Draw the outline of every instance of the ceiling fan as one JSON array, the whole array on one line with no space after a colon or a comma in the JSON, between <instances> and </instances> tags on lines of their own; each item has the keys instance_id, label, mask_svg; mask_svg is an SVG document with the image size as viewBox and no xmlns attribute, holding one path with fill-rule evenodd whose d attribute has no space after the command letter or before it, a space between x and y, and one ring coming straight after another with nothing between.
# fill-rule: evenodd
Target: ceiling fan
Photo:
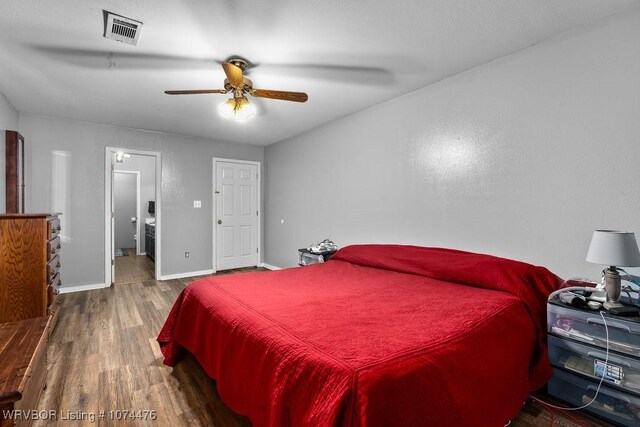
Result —
<instances>
[{"instance_id":1,"label":"ceiling fan","mask_svg":"<svg viewBox=\"0 0 640 427\"><path fill-rule=\"evenodd\" d=\"M281 91L258 89L253 89L253 83L242 74L248 65L247 61L239 58L233 58L221 64L227 78L224 81L224 89L169 90L165 91L166 94L173 95L210 94L221 94L232 93L234 96L219 106L219 111L224 115L239 121L247 120L255 114L255 107L251 104L247 98L247 94L255 97L297 102L306 102L308 98L307 93L297 92Z\"/></svg>"}]
</instances>

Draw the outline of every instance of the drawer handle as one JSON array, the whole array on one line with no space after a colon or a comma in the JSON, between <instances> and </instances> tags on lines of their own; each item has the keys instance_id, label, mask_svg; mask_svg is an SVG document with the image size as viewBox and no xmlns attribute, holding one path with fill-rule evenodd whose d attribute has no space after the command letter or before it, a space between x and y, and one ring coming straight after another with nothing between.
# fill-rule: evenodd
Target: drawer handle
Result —
<instances>
[{"instance_id":1,"label":"drawer handle","mask_svg":"<svg viewBox=\"0 0 640 427\"><path fill-rule=\"evenodd\" d=\"M620 394L611 392L608 391L603 388L600 388L599 392L600 394L604 394L619 400L626 402L627 404L631 404L630 400L628 399L624 396ZM598 387L593 385L589 385L588 384L587 389L591 391L597 391Z\"/></svg>"},{"instance_id":2,"label":"drawer handle","mask_svg":"<svg viewBox=\"0 0 640 427\"><path fill-rule=\"evenodd\" d=\"M57 227L57 231L61 231L61 227L59 224Z\"/></svg>"},{"instance_id":3,"label":"drawer handle","mask_svg":"<svg viewBox=\"0 0 640 427\"><path fill-rule=\"evenodd\" d=\"M58 281L56 286L61 287L62 282L61 281L60 279L59 281Z\"/></svg>"},{"instance_id":4,"label":"drawer handle","mask_svg":"<svg viewBox=\"0 0 640 427\"><path fill-rule=\"evenodd\" d=\"M630 363L626 362L626 361L615 358L610 355L608 359L609 359L609 362L613 362L617 364L627 366L625 367L631 368L631 367ZM597 359L606 360L606 355L601 353L591 351L587 353L587 356Z\"/></svg>"},{"instance_id":5,"label":"drawer handle","mask_svg":"<svg viewBox=\"0 0 640 427\"><path fill-rule=\"evenodd\" d=\"M52 254L55 254L56 253L56 249L54 248L52 248L51 251Z\"/></svg>"},{"instance_id":6,"label":"drawer handle","mask_svg":"<svg viewBox=\"0 0 640 427\"><path fill-rule=\"evenodd\" d=\"M59 295L60 292L59 289L55 289L54 291L54 295Z\"/></svg>"},{"instance_id":7,"label":"drawer handle","mask_svg":"<svg viewBox=\"0 0 640 427\"><path fill-rule=\"evenodd\" d=\"M58 262L56 266L56 268L60 268L61 266L62 265Z\"/></svg>"},{"instance_id":8,"label":"drawer handle","mask_svg":"<svg viewBox=\"0 0 640 427\"><path fill-rule=\"evenodd\" d=\"M630 328L626 325L614 322L608 321L607 320L606 324L609 328L610 327L623 330L630 333ZM597 318L588 318L586 323L591 323L596 324L602 326L604 326L604 322L601 320Z\"/></svg>"},{"instance_id":9,"label":"drawer handle","mask_svg":"<svg viewBox=\"0 0 640 427\"><path fill-rule=\"evenodd\" d=\"M56 248L59 249L61 249L61 244L58 244Z\"/></svg>"}]
</instances>

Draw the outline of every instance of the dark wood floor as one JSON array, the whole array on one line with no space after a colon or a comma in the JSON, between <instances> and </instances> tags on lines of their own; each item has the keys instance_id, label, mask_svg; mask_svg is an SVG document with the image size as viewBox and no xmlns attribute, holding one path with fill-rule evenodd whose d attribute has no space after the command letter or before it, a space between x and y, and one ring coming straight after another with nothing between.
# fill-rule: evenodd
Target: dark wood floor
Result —
<instances>
[{"instance_id":1,"label":"dark wood floor","mask_svg":"<svg viewBox=\"0 0 640 427\"><path fill-rule=\"evenodd\" d=\"M124 424L135 425L158 425L249 426L249 421L230 410L219 398L214 381L209 378L192 358L183 361L174 369L165 366L155 339L173 303L181 290L194 279L178 279L167 281L150 280L102 289L61 295L62 301L59 321L51 337L48 349L49 368L48 385L38 405L38 410L58 410L58 414L83 413L95 414L98 418L94 424L90 419L81 422L57 421L37 422L36 425L104 425L121 424L110 420L110 411L155 410L158 418L154 421L134 420ZM550 426L552 417L540 404L529 401L511 426ZM608 425L585 415L573 414L577 421L556 414L555 426ZM99 419L100 411L104 411L104 419ZM255 269L242 269L239 271L255 271Z\"/></svg>"},{"instance_id":2,"label":"dark wood floor","mask_svg":"<svg viewBox=\"0 0 640 427\"><path fill-rule=\"evenodd\" d=\"M115 257L115 272L114 285L122 284L137 283L152 279L155 277L155 264L150 258L145 255L136 255L136 248L131 248L127 250L129 256L119 256Z\"/></svg>"}]
</instances>

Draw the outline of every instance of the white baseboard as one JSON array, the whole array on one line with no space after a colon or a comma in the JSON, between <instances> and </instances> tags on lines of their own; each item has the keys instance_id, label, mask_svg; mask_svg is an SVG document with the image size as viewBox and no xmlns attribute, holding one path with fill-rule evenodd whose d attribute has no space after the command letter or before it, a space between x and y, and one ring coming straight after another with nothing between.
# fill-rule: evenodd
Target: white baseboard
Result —
<instances>
[{"instance_id":1,"label":"white baseboard","mask_svg":"<svg viewBox=\"0 0 640 427\"><path fill-rule=\"evenodd\" d=\"M60 293L71 293L91 290L100 289L108 287L105 283L95 283L97 284L92 284L68 286L64 286L59 289ZM181 273L172 274L161 276L159 280L169 280L192 277L207 275L215 273L211 268L207 270L203 270ZM271 270L279 270L282 268L265 263L259 263L257 267L262 267Z\"/></svg>"},{"instance_id":2,"label":"white baseboard","mask_svg":"<svg viewBox=\"0 0 640 427\"><path fill-rule=\"evenodd\" d=\"M146 252L141 252L136 255L140 256L145 256L146 254Z\"/></svg>"},{"instance_id":3,"label":"white baseboard","mask_svg":"<svg viewBox=\"0 0 640 427\"><path fill-rule=\"evenodd\" d=\"M266 268L270 270L279 270L283 268L275 266L265 263L261 263L257 265L259 266L257 267L261 267Z\"/></svg>"},{"instance_id":4,"label":"white baseboard","mask_svg":"<svg viewBox=\"0 0 640 427\"><path fill-rule=\"evenodd\" d=\"M61 294L67 293L71 293L91 290L100 289L108 287L105 283L98 283L96 284L77 285L71 286L63 286L58 289Z\"/></svg>"},{"instance_id":5,"label":"white baseboard","mask_svg":"<svg viewBox=\"0 0 640 427\"><path fill-rule=\"evenodd\" d=\"M213 274L213 269L207 269L209 270L194 271L190 272L180 273L165 275L160 277L160 280L168 280L184 278L199 276L208 275Z\"/></svg>"}]
</instances>

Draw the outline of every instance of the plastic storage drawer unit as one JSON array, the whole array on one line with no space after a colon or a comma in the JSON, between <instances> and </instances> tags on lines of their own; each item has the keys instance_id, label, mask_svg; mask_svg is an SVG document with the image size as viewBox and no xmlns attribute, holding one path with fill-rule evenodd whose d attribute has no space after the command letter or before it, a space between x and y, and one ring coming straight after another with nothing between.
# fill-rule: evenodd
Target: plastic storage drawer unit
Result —
<instances>
[{"instance_id":1,"label":"plastic storage drawer unit","mask_svg":"<svg viewBox=\"0 0 640 427\"><path fill-rule=\"evenodd\" d=\"M549 336L548 346L550 359L553 366L582 375L598 383L605 372L605 379L603 383L613 387L618 387L626 392L631 392L640 397L640 360L614 353L610 351L605 371L606 350L597 348L551 336Z\"/></svg>"},{"instance_id":2,"label":"plastic storage drawer unit","mask_svg":"<svg viewBox=\"0 0 640 427\"><path fill-rule=\"evenodd\" d=\"M594 402L585 409L589 411L625 426L636 427L640 424L640 398L632 395L623 393L609 388L603 384ZM572 375L561 370L554 368L553 377L548 385L549 393L555 396L563 396L562 398L571 404L577 406L581 406L591 401L596 392L598 383Z\"/></svg>"},{"instance_id":3,"label":"plastic storage drawer unit","mask_svg":"<svg viewBox=\"0 0 640 427\"><path fill-rule=\"evenodd\" d=\"M607 349L606 333L603 320L599 313L594 311L585 311L557 305L550 303L547 307L548 332L553 335ZM629 354L637 357L640 356L640 321L623 319L619 317L612 317L605 314L606 323L609 333L609 349L618 352Z\"/></svg>"}]
</instances>

